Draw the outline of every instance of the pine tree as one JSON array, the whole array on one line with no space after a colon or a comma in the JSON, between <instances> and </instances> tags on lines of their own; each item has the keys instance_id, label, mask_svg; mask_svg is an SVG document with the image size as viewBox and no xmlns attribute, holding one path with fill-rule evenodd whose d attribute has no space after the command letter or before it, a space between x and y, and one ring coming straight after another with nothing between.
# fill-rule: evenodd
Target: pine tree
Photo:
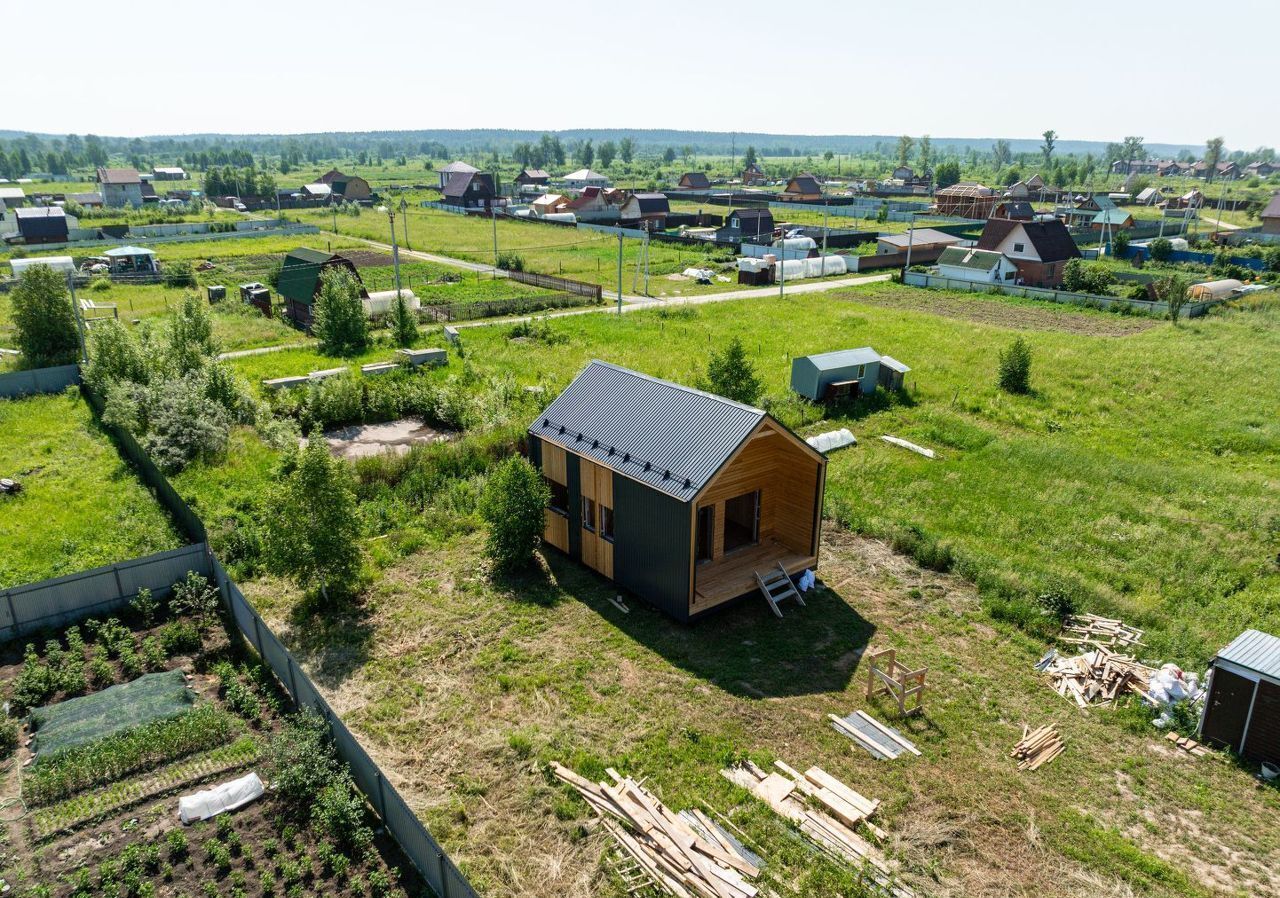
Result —
<instances>
[{"instance_id":1,"label":"pine tree","mask_svg":"<svg viewBox=\"0 0 1280 898\"><path fill-rule=\"evenodd\" d=\"M270 494L267 505L269 525L265 541L267 561L273 570L292 579L304 588L316 588L327 603L331 589L335 596L349 595L358 584L362 559L359 541L361 533L357 504L351 474L344 463L333 458L322 434L317 431L311 435L306 447L296 452L283 464L279 483Z\"/></svg>"},{"instance_id":2,"label":"pine tree","mask_svg":"<svg viewBox=\"0 0 1280 898\"><path fill-rule=\"evenodd\" d=\"M1030 392L1030 371L1032 358L1030 348L1022 337L1017 337L1011 345L999 355L998 379L1000 388L1010 393L1025 394Z\"/></svg>"},{"instance_id":3,"label":"pine tree","mask_svg":"<svg viewBox=\"0 0 1280 898\"><path fill-rule=\"evenodd\" d=\"M416 319L403 293L398 293L393 309L391 326L393 338L399 347L411 347L416 341L419 335Z\"/></svg>"},{"instance_id":4,"label":"pine tree","mask_svg":"<svg viewBox=\"0 0 1280 898\"><path fill-rule=\"evenodd\" d=\"M755 405L763 386L746 355L745 350L739 338L734 337L723 352L714 352L708 364L705 382L702 388L708 391L747 405Z\"/></svg>"}]
</instances>

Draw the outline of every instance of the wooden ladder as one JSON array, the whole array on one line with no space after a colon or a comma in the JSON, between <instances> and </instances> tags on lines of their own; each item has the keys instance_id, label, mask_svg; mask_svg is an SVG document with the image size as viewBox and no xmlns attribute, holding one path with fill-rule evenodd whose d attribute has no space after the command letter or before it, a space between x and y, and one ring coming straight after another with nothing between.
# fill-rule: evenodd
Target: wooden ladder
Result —
<instances>
[{"instance_id":1,"label":"wooden ladder","mask_svg":"<svg viewBox=\"0 0 1280 898\"><path fill-rule=\"evenodd\" d=\"M779 562L776 569L769 570L762 575L759 571L754 572L755 579L761 592L775 615L780 618L784 617L777 603L787 599L793 599L802 606L806 604L785 570Z\"/></svg>"}]
</instances>

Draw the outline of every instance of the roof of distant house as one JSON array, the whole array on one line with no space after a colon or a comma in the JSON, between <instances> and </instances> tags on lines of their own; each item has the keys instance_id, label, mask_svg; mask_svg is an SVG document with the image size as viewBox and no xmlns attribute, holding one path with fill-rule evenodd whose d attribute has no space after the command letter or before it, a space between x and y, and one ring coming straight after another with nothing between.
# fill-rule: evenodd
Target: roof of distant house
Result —
<instances>
[{"instance_id":1,"label":"roof of distant house","mask_svg":"<svg viewBox=\"0 0 1280 898\"><path fill-rule=\"evenodd\" d=\"M725 398L660 379L595 359L534 421L528 432L683 501L692 500L766 416L766 412Z\"/></svg>"},{"instance_id":2,"label":"roof of distant house","mask_svg":"<svg viewBox=\"0 0 1280 898\"><path fill-rule=\"evenodd\" d=\"M1280 191L1273 196L1268 204L1261 214L1262 218L1280 218Z\"/></svg>"},{"instance_id":3,"label":"roof of distant house","mask_svg":"<svg viewBox=\"0 0 1280 898\"><path fill-rule=\"evenodd\" d=\"M642 213L670 212L668 197L662 193L635 193L631 196L638 204Z\"/></svg>"},{"instance_id":4,"label":"roof of distant house","mask_svg":"<svg viewBox=\"0 0 1280 898\"><path fill-rule=\"evenodd\" d=\"M1125 210L1118 208L1111 208L1099 211L1092 220L1092 224L1097 225L1121 225L1130 220L1132 216Z\"/></svg>"},{"instance_id":5,"label":"roof of distant house","mask_svg":"<svg viewBox=\"0 0 1280 898\"><path fill-rule=\"evenodd\" d=\"M534 169L526 168L521 171L517 177L526 180L540 180L542 181L549 180L550 176L547 171L540 169Z\"/></svg>"},{"instance_id":6,"label":"roof of distant house","mask_svg":"<svg viewBox=\"0 0 1280 898\"><path fill-rule=\"evenodd\" d=\"M20 220L25 219L50 218L65 217L65 211L62 207L56 206L47 206L45 207L24 207L13 210L16 218Z\"/></svg>"},{"instance_id":7,"label":"roof of distant house","mask_svg":"<svg viewBox=\"0 0 1280 898\"><path fill-rule=\"evenodd\" d=\"M89 193L73 193L67 195L67 200L83 206L103 203L103 199L100 193L94 192Z\"/></svg>"},{"instance_id":8,"label":"roof of distant house","mask_svg":"<svg viewBox=\"0 0 1280 898\"><path fill-rule=\"evenodd\" d=\"M587 181L590 180L608 180L604 176L587 168L583 168L573 172L565 176L565 180Z\"/></svg>"},{"instance_id":9,"label":"roof of distant house","mask_svg":"<svg viewBox=\"0 0 1280 898\"><path fill-rule=\"evenodd\" d=\"M1034 218L1035 214L1035 210L1031 203L1024 200L1011 200L1004 203L1004 209L1005 217L1012 218L1022 218L1027 219Z\"/></svg>"},{"instance_id":10,"label":"roof of distant house","mask_svg":"<svg viewBox=\"0 0 1280 898\"><path fill-rule=\"evenodd\" d=\"M804 193L821 193L821 187L815 175L805 173L794 176L787 183L787 192Z\"/></svg>"},{"instance_id":11,"label":"roof of distant house","mask_svg":"<svg viewBox=\"0 0 1280 898\"><path fill-rule=\"evenodd\" d=\"M124 185L141 183L141 177L135 168L99 168L97 171L98 181L103 184Z\"/></svg>"},{"instance_id":12,"label":"roof of distant house","mask_svg":"<svg viewBox=\"0 0 1280 898\"><path fill-rule=\"evenodd\" d=\"M910 245L916 247L927 245L952 244L960 242L961 238L957 236L931 228L917 228L908 233L880 235L878 242L900 247L904 250Z\"/></svg>"},{"instance_id":13,"label":"roof of distant house","mask_svg":"<svg viewBox=\"0 0 1280 898\"><path fill-rule=\"evenodd\" d=\"M156 256L155 251L147 248L129 245L131 246L126 246L113 248L101 254L107 257Z\"/></svg>"},{"instance_id":14,"label":"roof of distant house","mask_svg":"<svg viewBox=\"0 0 1280 898\"><path fill-rule=\"evenodd\" d=\"M185 170L180 167L156 167L152 170L156 173L165 174L174 174L181 175L185 174Z\"/></svg>"},{"instance_id":15,"label":"roof of distant house","mask_svg":"<svg viewBox=\"0 0 1280 898\"><path fill-rule=\"evenodd\" d=\"M480 170L460 160L448 164L439 169L438 172L450 174L457 173L473 173Z\"/></svg>"},{"instance_id":16,"label":"roof of distant house","mask_svg":"<svg viewBox=\"0 0 1280 898\"><path fill-rule=\"evenodd\" d=\"M710 187L710 182L708 177L705 172L687 172L681 176L680 182L685 186L694 189Z\"/></svg>"},{"instance_id":17,"label":"roof of distant house","mask_svg":"<svg viewBox=\"0 0 1280 898\"><path fill-rule=\"evenodd\" d=\"M0 201L10 199L25 199L25 193L22 187L0 187Z\"/></svg>"},{"instance_id":18,"label":"roof of distant house","mask_svg":"<svg viewBox=\"0 0 1280 898\"><path fill-rule=\"evenodd\" d=\"M820 370L829 370L880 362L881 356L872 347L861 347L859 348L833 351L805 356L807 360Z\"/></svg>"},{"instance_id":19,"label":"roof of distant house","mask_svg":"<svg viewBox=\"0 0 1280 898\"><path fill-rule=\"evenodd\" d=\"M451 175L442 191L443 196L454 198L462 198L471 188L473 184L479 187L487 188L487 192L491 194L494 190L491 176L485 173L476 171L477 172L459 172Z\"/></svg>"},{"instance_id":20,"label":"roof of distant house","mask_svg":"<svg viewBox=\"0 0 1280 898\"><path fill-rule=\"evenodd\" d=\"M1017 229L1022 228L1041 261L1054 262L1081 257L1080 251L1065 225L1057 219L1028 222L994 218L988 219L977 244L978 249L996 250L1004 239Z\"/></svg>"}]
</instances>

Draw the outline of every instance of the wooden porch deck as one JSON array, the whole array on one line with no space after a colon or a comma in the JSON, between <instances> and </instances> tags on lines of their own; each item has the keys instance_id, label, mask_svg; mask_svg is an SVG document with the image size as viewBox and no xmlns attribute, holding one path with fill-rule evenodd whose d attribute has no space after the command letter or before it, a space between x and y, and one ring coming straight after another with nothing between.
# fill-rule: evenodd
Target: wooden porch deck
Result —
<instances>
[{"instance_id":1,"label":"wooden porch deck","mask_svg":"<svg viewBox=\"0 0 1280 898\"><path fill-rule=\"evenodd\" d=\"M720 559L695 566L695 601L692 611L697 612L756 590L755 571L765 572L781 563L789 575L793 575L816 566L816 558L797 553L774 539L724 555Z\"/></svg>"}]
</instances>

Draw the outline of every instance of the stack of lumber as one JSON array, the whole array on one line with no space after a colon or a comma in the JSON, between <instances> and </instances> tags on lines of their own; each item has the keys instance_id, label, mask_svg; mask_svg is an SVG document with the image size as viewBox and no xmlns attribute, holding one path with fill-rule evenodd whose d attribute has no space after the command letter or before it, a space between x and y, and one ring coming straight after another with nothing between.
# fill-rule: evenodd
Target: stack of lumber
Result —
<instances>
[{"instance_id":1,"label":"stack of lumber","mask_svg":"<svg viewBox=\"0 0 1280 898\"><path fill-rule=\"evenodd\" d=\"M1166 739L1178 748L1194 756L1199 757L1210 753L1210 749L1206 746L1189 737L1180 737L1176 732L1167 732Z\"/></svg>"},{"instance_id":2,"label":"stack of lumber","mask_svg":"<svg viewBox=\"0 0 1280 898\"><path fill-rule=\"evenodd\" d=\"M1070 616L1066 621L1059 639L1063 642L1081 645L1089 644L1110 649L1142 645L1143 631L1129 626L1117 619L1110 619L1088 614Z\"/></svg>"},{"instance_id":3,"label":"stack of lumber","mask_svg":"<svg viewBox=\"0 0 1280 898\"><path fill-rule=\"evenodd\" d=\"M759 868L739 854L731 841L722 837L717 827L706 819L697 829L679 815L673 812L638 782L611 769L607 771L614 784L595 783L554 762L551 768L556 777L574 787L599 814L602 825L655 886L678 898L754 898L758 890L747 881L759 875Z\"/></svg>"},{"instance_id":4,"label":"stack of lumber","mask_svg":"<svg viewBox=\"0 0 1280 898\"><path fill-rule=\"evenodd\" d=\"M1043 668L1049 675L1056 691L1082 708L1095 703L1111 703L1120 695L1130 692L1146 697L1150 679L1157 671L1128 656L1115 653L1100 647L1078 656L1052 658Z\"/></svg>"},{"instance_id":5,"label":"stack of lumber","mask_svg":"<svg viewBox=\"0 0 1280 898\"><path fill-rule=\"evenodd\" d=\"M1019 760L1018 770L1035 770L1047 763L1059 754L1065 749L1065 745L1057 731L1052 726L1042 726L1033 731L1024 726L1023 737L1012 749L1011 756Z\"/></svg>"},{"instance_id":6,"label":"stack of lumber","mask_svg":"<svg viewBox=\"0 0 1280 898\"><path fill-rule=\"evenodd\" d=\"M922 755L912 742L896 730L881 723L868 714L860 710L842 718L830 713L828 717L833 728L850 738L877 759L895 759L905 752L918 756Z\"/></svg>"},{"instance_id":7,"label":"stack of lumber","mask_svg":"<svg viewBox=\"0 0 1280 898\"><path fill-rule=\"evenodd\" d=\"M868 799L818 767L811 767L802 775L781 761L774 762L779 772L767 772L748 760L721 771L722 775L768 804L776 813L795 824L803 834L831 855L859 867L867 878L865 884L880 894L894 898L914 898L914 892L897 882L881 850L854 830L860 823L874 839L883 840L887 835L867 819L879 808L880 801Z\"/></svg>"}]
</instances>

